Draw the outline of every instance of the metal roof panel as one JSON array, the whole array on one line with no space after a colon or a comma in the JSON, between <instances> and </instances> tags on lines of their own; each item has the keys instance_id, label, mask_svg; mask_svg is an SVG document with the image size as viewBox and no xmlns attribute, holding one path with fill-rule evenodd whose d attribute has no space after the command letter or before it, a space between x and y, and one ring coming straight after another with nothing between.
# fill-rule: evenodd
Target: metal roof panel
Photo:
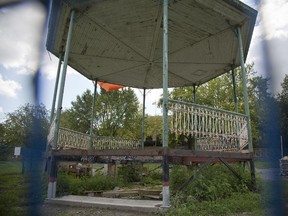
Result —
<instances>
[{"instance_id":1,"label":"metal roof panel","mask_svg":"<svg viewBox=\"0 0 288 216\"><path fill-rule=\"evenodd\" d=\"M63 0L59 1L53 0L50 18L47 42L47 50L58 56L64 49L68 30L70 11L76 8L76 16L72 39L71 52L68 64L88 78L128 86L140 88L162 88L162 82L162 0L116 0L112 1L96 0L77 1L73 0ZM238 44L235 29L236 25L241 27L245 59L247 55L256 18L257 12L251 8L237 0L178 0L169 2L169 70L168 83L169 87L185 86L204 83L240 65Z\"/></svg>"}]
</instances>

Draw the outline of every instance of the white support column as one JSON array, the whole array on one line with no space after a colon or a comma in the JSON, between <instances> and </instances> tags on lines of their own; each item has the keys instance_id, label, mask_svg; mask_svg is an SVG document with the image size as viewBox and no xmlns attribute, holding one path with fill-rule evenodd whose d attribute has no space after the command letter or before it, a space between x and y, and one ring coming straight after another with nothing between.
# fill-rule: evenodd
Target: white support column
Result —
<instances>
[{"instance_id":1,"label":"white support column","mask_svg":"<svg viewBox=\"0 0 288 216\"><path fill-rule=\"evenodd\" d=\"M163 181L162 190L163 194L162 207L166 208L170 207L170 200L169 179L169 174L168 153L168 0L163 0L163 139L162 139L164 151L163 152Z\"/></svg>"},{"instance_id":2,"label":"white support column","mask_svg":"<svg viewBox=\"0 0 288 216\"><path fill-rule=\"evenodd\" d=\"M54 198L56 197L57 175L57 163L53 157L52 157L50 162L49 173L48 185L47 196L48 199Z\"/></svg>"},{"instance_id":3,"label":"white support column","mask_svg":"<svg viewBox=\"0 0 288 216\"><path fill-rule=\"evenodd\" d=\"M50 118L50 124L51 126L54 117L55 111L56 100L58 89L60 74L62 62L63 57L63 53L61 52L59 56L59 60L58 65L56 79L54 89L53 99L52 104Z\"/></svg>"},{"instance_id":4,"label":"white support column","mask_svg":"<svg viewBox=\"0 0 288 216\"><path fill-rule=\"evenodd\" d=\"M93 149L93 135L94 137L93 130L94 115L95 111L95 106L97 94L97 80L96 78L94 85L94 91L92 105L92 111L91 115L90 128L90 139L88 149L91 150Z\"/></svg>"},{"instance_id":5,"label":"white support column","mask_svg":"<svg viewBox=\"0 0 288 216\"><path fill-rule=\"evenodd\" d=\"M72 34L74 22L75 15L75 11L73 10L72 9L71 14L70 21L67 39L65 50L64 61L63 66L61 79L60 86L58 101L57 107L56 118L56 126L55 130L53 147L56 148L58 139L59 128L60 126L60 121L62 105L64 90L67 69L69 56L71 40L72 40Z\"/></svg>"},{"instance_id":6,"label":"white support column","mask_svg":"<svg viewBox=\"0 0 288 216\"><path fill-rule=\"evenodd\" d=\"M62 105L64 90L66 75L67 68L71 41L75 15L75 11L73 10L72 9L71 14L70 21L67 39L65 50L64 62L62 72L59 94L57 107L56 118L56 126L54 136L54 142L52 148L56 148L58 139L58 136L60 124L60 120ZM57 163L56 163L54 158L52 156L51 160L49 172L49 179L47 195L48 198L55 198L56 194L56 189L57 167Z\"/></svg>"},{"instance_id":7,"label":"white support column","mask_svg":"<svg viewBox=\"0 0 288 216\"><path fill-rule=\"evenodd\" d=\"M143 149L144 147L145 131L145 111L146 95L146 90L144 87L143 92L143 106L142 110L143 108L142 113L142 126L141 139L141 144Z\"/></svg>"},{"instance_id":8,"label":"white support column","mask_svg":"<svg viewBox=\"0 0 288 216\"><path fill-rule=\"evenodd\" d=\"M249 152L253 152L252 137L251 129L250 116L249 105L248 94L246 72L244 61L244 55L242 39L241 30L239 26L235 29L237 30L237 34L239 46L239 55L241 66L241 70L243 86L244 105L245 110L245 114L247 117L247 121L248 139L248 144Z\"/></svg>"}]
</instances>

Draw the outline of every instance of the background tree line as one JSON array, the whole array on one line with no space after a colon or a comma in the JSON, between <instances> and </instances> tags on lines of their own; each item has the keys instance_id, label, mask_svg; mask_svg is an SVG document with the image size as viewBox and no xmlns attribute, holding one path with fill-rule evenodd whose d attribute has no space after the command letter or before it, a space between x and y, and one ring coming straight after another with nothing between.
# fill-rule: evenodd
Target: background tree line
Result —
<instances>
[{"instance_id":1,"label":"background tree line","mask_svg":"<svg viewBox=\"0 0 288 216\"><path fill-rule=\"evenodd\" d=\"M109 136L141 139L141 131L142 111L134 91L130 88L126 88L117 91L107 92L102 89L98 92L95 102L95 113L93 121L93 131L96 135L103 136ZM265 118L272 113L279 113L280 128L278 134L280 144L280 136L282 136L284 145L288 147L288 75L286 75L281 85L283 89L277 95L273 95L269 89L269 79L265 78L261 76L257 76L252 64L246 66L248 81L249 104L250 108L253 143L254 147L260 147L266 142L268 133L265 128L271 119ZM47 135L49 128L48 118L50 114L44 105L34 106L30 104L26 104L12 112L6 114L6 120L0 124L0 145L17 146L29 146L31 133L37 133L37 130L33 131L32 123L35 118L39 119L42 130L40 130L44 138ZM197 94L196 103L232 111L235 110L234 104L233 87L231 73L227 73L202 85L197 88ZM75 100L71 102L71 108L64 110L61 116L61 127L67 128L84 133L89 133L93 99L93 95L90 90L86 90L82 95L78 95ZM162 136L162 120L161 116L150 116L146 115L145 122L145 134L148 141L154 139L161 144ZM170 95L171 98L191 102L193 101L193 87L184 87L182 88L174 88ZM240 70L235 71L236 77L238 102L239 112L244 113L244 101L242 92L243 88L241 79Z\"/></svg>"}]
</instances>

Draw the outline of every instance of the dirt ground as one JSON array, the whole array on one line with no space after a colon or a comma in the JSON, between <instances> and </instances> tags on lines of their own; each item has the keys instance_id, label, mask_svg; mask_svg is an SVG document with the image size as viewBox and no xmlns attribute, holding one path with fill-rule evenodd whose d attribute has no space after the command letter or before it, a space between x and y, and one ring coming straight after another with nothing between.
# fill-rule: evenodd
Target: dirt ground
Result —
<instances>
[{"instance_id":1,"label":"dirt ground","mask_svg":"<svg viewBox=\"0 0 288 216\"><path fill-rule=\"evenodd\" d=\"M42 210L42 216L94 216L133 216L137 215L138 216L149 216L156 215L151 213L132 211L125 211L117 210L107 209L92 207L80 207L63 205L49 204L43 204L42 207L41 212Z\"/></svg>"}]
</instances>

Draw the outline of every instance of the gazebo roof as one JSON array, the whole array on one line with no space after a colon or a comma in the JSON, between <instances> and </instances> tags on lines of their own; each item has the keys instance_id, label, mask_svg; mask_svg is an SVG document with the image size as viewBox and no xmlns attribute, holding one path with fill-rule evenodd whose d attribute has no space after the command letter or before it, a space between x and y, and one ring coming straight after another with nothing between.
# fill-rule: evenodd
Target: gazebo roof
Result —
<instances>
[{"instance_id":1,"label":"gazebo roof","mask_svg":"<svg viewBox=\"0 0 288 216\"><path fill-rule=\"evenodd\" d=\"M163 33L162 26L162 0L115 0L111 1L97 0L84 0L80 1L72 0L54 0L52 4L47 41L47 49L58 57L64 50L68 29L71 9L76 9L75 21L68 64L89 79L101 81L138 88L162 88L162 38ZM245 59L247 55L257 14L255 10L237 0L169 0L169 30L168 34L169 40L169 87L189 86L202 84L240 65L239 50L235 29L236 25L241 27Z\"/></svg>"}]
</instances>

